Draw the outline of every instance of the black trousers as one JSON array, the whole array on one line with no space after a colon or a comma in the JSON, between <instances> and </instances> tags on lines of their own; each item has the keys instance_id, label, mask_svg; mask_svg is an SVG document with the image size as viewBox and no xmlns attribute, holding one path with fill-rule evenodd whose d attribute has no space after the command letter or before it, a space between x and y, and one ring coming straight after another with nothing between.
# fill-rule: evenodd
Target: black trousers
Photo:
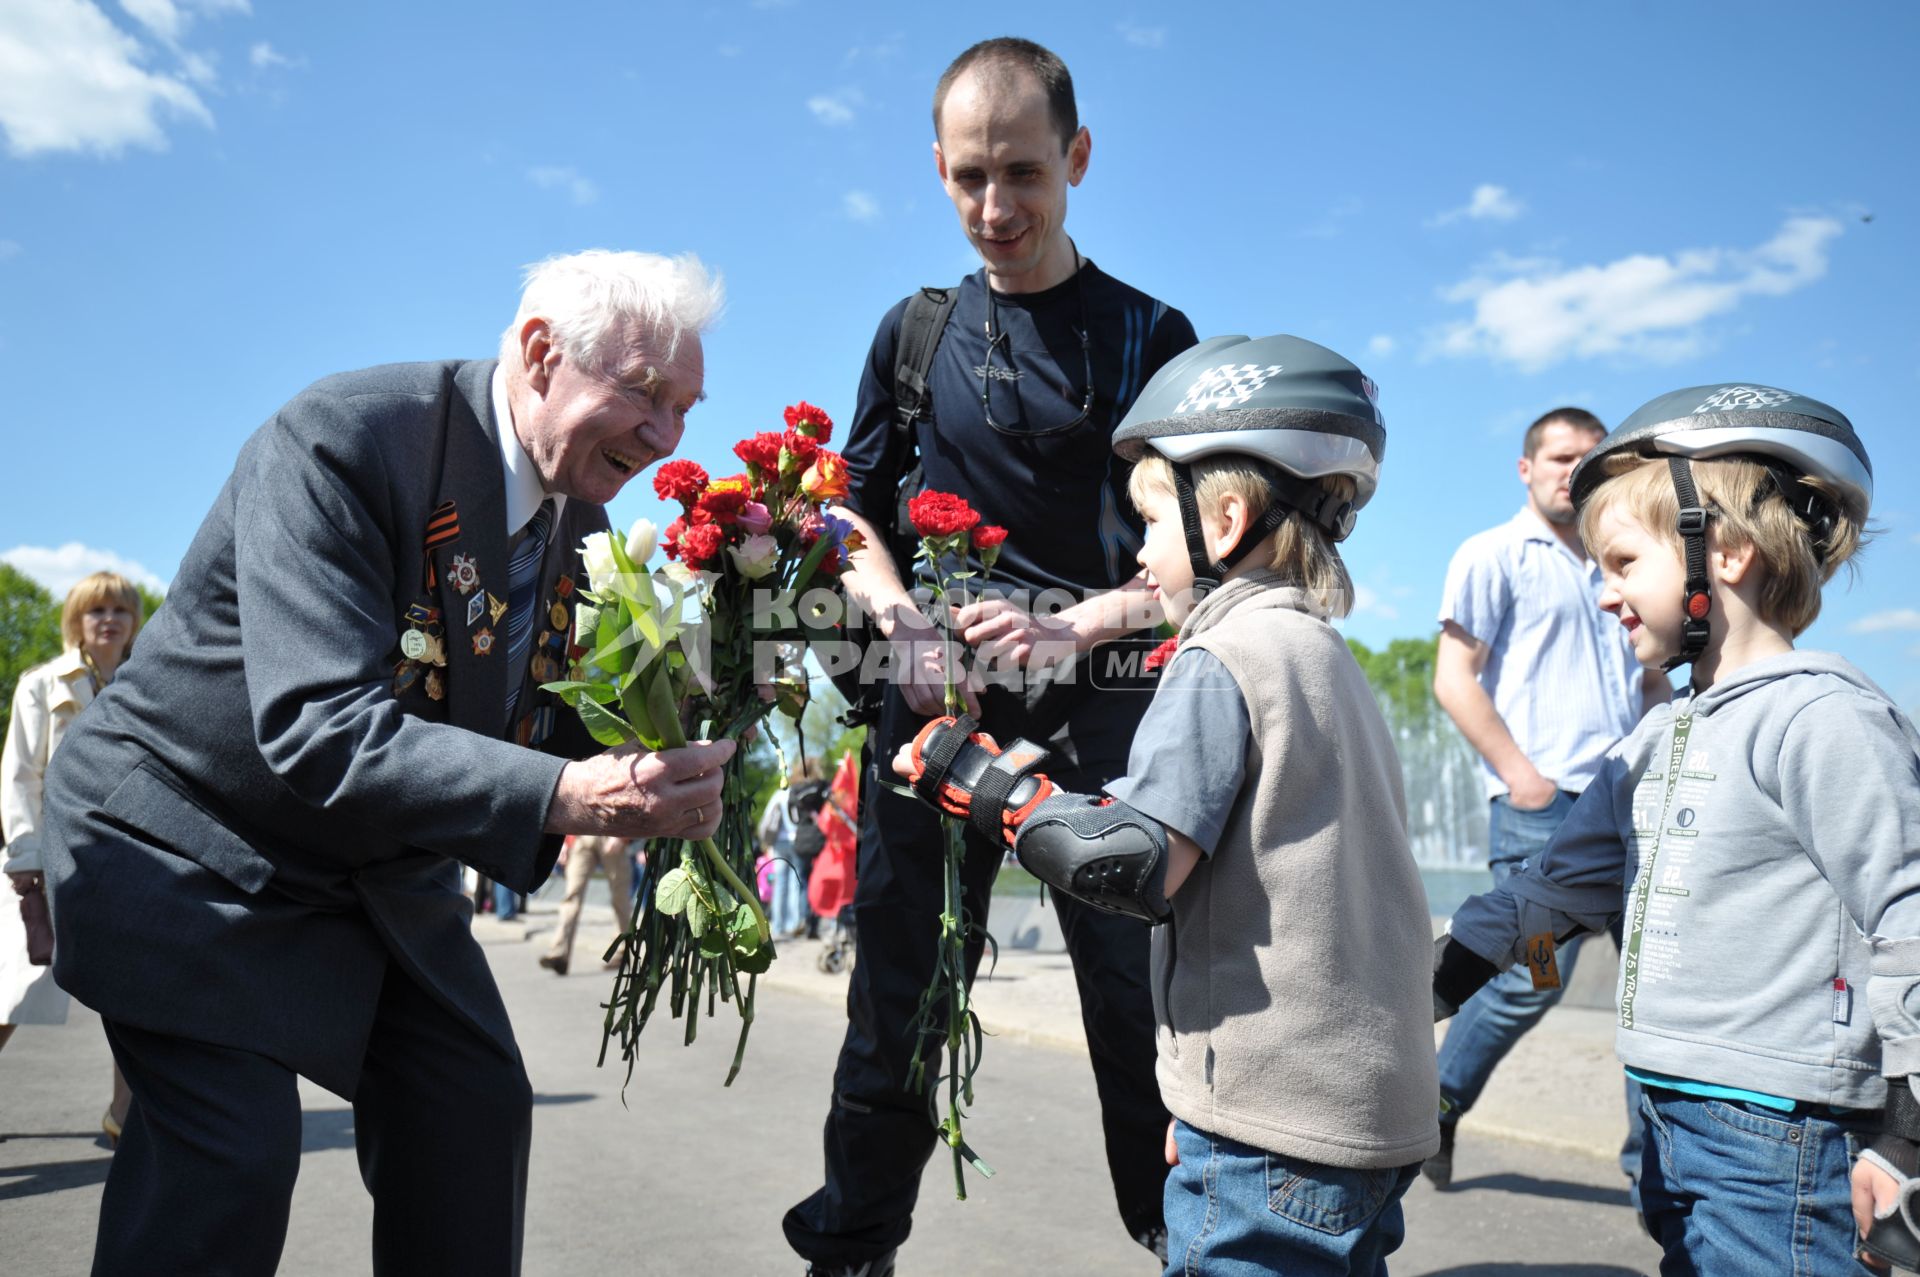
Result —
<instances>
[{"instance_id":1,"label":"black trousers","mask_svg":"<svg viewBox=\"0 0 1920 1277\"><path fill-rule=\"evenodd\" d=\"M105 1025L117 1061L133 1092L133 1104L105 1186L92 1272L98 1277L146 1277L160 1273L271 1277L279 1265L301 1153L302 1124L295 1072L252 1052L162 1035L111 1021ZM531 1119L531 1090L522 1064L454 1016L390 962L353 1109L361 1175L374 1199L373 1268L382 1277L519 1273Z\"/></svg>"},{"instance_id":2,"label":"black trousers","mask_svg":"<svg viewBox=\"0 0 1920 1277\"><path fill-rule=\"evenodd\" d=\"M884 767L891 781L890 754L885 733L866 774L854 914L856 954L848 991L848 1026L835 1074L833 1102L825 1126L825 1185L786 1213L782 1227L797 1253L820 1265L860 1264L901 1244L909 1234L922 1171L937 1142L927 1097L906 1087L916 1043L911 1027L919 998L931 979L942 900L942 828L930 809L877 787L874 767ZM1123 1226L1133 1238L1163 1228L1164 1142L1168 1119L1154 1076L1155 1046L1147 927L1052 893L1073 964L1102 1116L1107 1161ZM969 832L968 855L963 871L966 907L975 920L986 918L989 895L1005 850ZM1074 792L1096 792L1107 777L1050 769L1055 784ZM966 952L970 984L985 946L976 940ZM985 1066L987 1095L994 1094L991 1048Z\"/></svg>"}]
</instances>

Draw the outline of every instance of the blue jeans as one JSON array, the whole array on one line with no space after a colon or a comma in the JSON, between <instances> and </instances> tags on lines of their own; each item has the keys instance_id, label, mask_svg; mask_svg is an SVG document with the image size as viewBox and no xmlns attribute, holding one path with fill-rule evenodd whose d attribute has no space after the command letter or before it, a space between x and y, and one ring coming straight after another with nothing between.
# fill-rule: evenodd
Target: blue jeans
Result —
<instances>
[{"instance_id":1,"label":"blue jeans","mask_svg":"<svg viewBox=\"0 0 1920 1277\"><path fill-rule=\"evenodd\" d=\"M1169 1172L1164 1197L1169 1259L1165 1277L1386 1277L1385 1258L1400 1246L1406 1234L1400 1201L1418 1172L1418 1163L1395 1169L1361 1170L1326 1166L1269 1152L1197 1130L1176 1119L1174 1130L1180 1162Z\"/></svg>"},{"instance_id":2,"label":"blue jeans","mask_svg":"<svg viewBox=\"0 0 1920 1277\"><path fill-rule=\"evenodd\" d=\"M1449 1026L1438 1055L1440 1090L1454 1118L1472 1108L1495 1068L1521 1037L1558 1003L1573 972L1583 937L1576 937L1558 949L1558 965L1563 985L1561 989L1535 990L1525 967L1511 967L1486 985L1462 1007ZM1515 809L1504 795L1492 799L1489 826L1489 864L1496 887L1543 850L1573 807L1575 796L1560 790L1548 807L1535 811Z\"/></svg>"},{"instance_id":3,"label":"blue jeans","mask_svg":"<svg viewBox=\"0 0 1920 1277\"><path fill-rule=\"evenodd\" d=\"M1789 1115L1740 1101L1699 1098L1663 1089L1646 1090L1641 1107L1647 1133L1641 1184L1644 1217L1665 1252L1660 1271L1663 1277L1835 1277L1870 1272L1854 1259L1857 1242L1849 1198L1852 1161L1871 1134L1868 1121L1825 1110Z\"/></svg>"},{"instance_id":4,"label":"blue jeans","mask_svg":"<svg viewBox=\"0 0 1920 1277\"><path fill-rule=\"evenodd\" d=\"M792 862L777 856L771 870L772 898L769 925L776 937L788 934L804 927L806 920L806 902L798 869Z\"/></svg>"},{"instance_id":5,"label":"blue jeans","mask_svg":"<svg viewBox=\"0 0 1920 1277\"><path fill-rule=\"evenodd\" d=\"M495 918L500 921L506 921L514 919L520 911L520 896L510 888L496 881L492 886Z\"/></svg>"}]
</instances>

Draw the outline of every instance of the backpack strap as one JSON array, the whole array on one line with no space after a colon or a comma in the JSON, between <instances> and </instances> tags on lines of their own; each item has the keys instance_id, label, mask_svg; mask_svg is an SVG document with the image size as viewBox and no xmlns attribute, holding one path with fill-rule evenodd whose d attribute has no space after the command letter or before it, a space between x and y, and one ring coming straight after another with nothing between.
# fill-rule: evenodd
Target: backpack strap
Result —
<instances>
[{"instance_id":1,"label":"backpack strap","mask_svg":"<svg viewBox=\"0 0 1920 1277\"><path fill-rule=\"evenodd\" d=\"M896 431L905 435L926 409L929 399L928 377L935 352L957 299L958 288L924 287L910 297L900 325L895 373Z\"/></svg>"}]
</instances>

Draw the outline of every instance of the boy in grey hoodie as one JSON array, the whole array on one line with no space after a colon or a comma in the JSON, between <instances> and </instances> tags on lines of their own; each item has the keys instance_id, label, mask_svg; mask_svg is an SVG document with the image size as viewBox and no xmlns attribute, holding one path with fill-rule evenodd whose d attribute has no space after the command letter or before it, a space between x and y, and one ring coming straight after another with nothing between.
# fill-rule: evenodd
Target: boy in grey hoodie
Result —
<instances>
[{"instance_id":1,"label":"boy in grey hoodie","mask_svg":"<svg viewBox=\"0 0 1920 1277\"><path fill-rule=\"evenodd\" d=\"M1379 1275L1404 1234L1400 1202L1423 1159L1439 1148L1436 1075L1424 961L1430 941L1426 897L1408 847L1399 759L1364 677L1328 616L1346 612L1352 587L1335 548L1374 489L1385 437L1371 380L1334 352L1294 337L1216 337L1173 359L1148 384L1113 439L1121 458L1137 462L1128 487L1148 526L1139 559L1180 639L1132 746L1127 773L1101 796L1061 793L1038 771L1044 752L1022 740L1002 749L963 718L933 721L895 762L924 798L1010 844L1029 872L1091 904L1152 922L1160 1093L1172 1115L1165 1205L1170 1272L1253 1277L1275 1273Z\"/></svg>"},{"instance_id":2,"label":"boy in grey hoodie","mask_svg":"<svg viewBox=\"0 0 1920 1277\"><path fill-rule=\"evenodd\" d=\"M1857 550L1872 491L1868 458L1846 418L1827 405L1772 387L1727 384L1676 391L1642 407L1588 456L1571 480L1583 538L1606 577L1600 605L1626 625L1638 659L1652 668L1691 664L1692 695L1655 710L1618 746L1541 857L1501 887L1463 904L1435 952L1435 1017L1447 1015L1498 969L1517 959L1551 987L1554 943L1625 917L1616 1052L1645 1090L1644 1216L1668 1255L1662 1273L1830 1275L1855 1270L1856 1223L1874 1261L1920 1262L1920 1247L1898 1209L1915 1169L1920 1107L1910 1082L1920 1063L1920 735L1878 687L1837 655L1795 652L1792 641L1818 616L1821 587Z\"/></svg>"}]
</instances>

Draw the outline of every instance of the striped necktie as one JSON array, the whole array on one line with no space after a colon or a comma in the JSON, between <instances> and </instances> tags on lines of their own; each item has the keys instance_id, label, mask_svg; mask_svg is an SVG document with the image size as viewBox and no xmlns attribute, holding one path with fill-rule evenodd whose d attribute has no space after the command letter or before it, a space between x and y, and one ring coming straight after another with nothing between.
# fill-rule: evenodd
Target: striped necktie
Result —
<instances>
[{"instance_id":1,"label":"striped necktie","mask_svg":"<svg viewBox=\"0 0 1920 1277\"><path fill-rule=\"evenodd\" d=\"M509 602L506 653L509 687L506 721L512 723L530 651L540 571L549 537L553 515L551 501L542 503L525 529L519 544L510 557L508 570Z\"/></svg>"}]
</instances>

